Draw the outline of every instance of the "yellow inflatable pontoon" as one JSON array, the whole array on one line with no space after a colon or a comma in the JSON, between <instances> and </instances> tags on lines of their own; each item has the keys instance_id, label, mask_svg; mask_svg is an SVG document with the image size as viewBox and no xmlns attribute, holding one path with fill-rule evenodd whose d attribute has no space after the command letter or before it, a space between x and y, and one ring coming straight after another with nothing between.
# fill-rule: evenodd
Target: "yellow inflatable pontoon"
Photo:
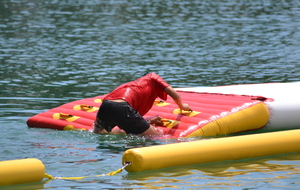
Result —
<instances>
[{"instance_id":1,"label":"yellow inflatable pontoon","mask_svg":"<svg viewBox=\"0 0 300 190\"><path fill-rule=\"evenodd\" d=\"M0 161L0 186L11 185L23 184L30 183L38 182L42 181L45 175L45 168L43 164L40 160L33 158L27 158L29 159L12 160L4 161Z\"/></svg>"},{"instance_id":2,"label":"yellow inflatable pontoon","mask_svg":"<svg viewBox=\"0 0 300 190\"><path fill-rule=\"evenodd\" d=\"M244 135L232 137L226 137L214 139L193 141L194 142L187 142L139 148L129 149L123 155L122 163L131 162L131 165L125 168L129 172L138 172L165 168L177 166L202 164L205 163L217 162L233 160L237 160L281 154L295 152L300 152L300 129L292 130L249 135Z\"/></svg>"}]
</instances>

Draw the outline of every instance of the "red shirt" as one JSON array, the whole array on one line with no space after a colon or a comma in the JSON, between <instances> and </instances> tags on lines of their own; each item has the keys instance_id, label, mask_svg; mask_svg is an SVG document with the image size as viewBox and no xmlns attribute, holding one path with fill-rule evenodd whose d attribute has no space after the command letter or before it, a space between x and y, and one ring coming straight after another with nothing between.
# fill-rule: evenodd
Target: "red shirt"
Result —
<instances>
[{"instance_id":1,"label":"red shirt","mask_svg":"<svg viewBox=\"0 0 300 190\"><path fill-rule=\"evenodd\" d=\"M158 75L155 73L150 73L134 81L127 83L124 84L120 86L110 93L104 97L104 99L109 100L122 99L126 101L130 104L132 108L138 111L142 116L146 114L151 108L153 105L153 103L157 97L162 98L160 99L166 100L167 98L167 94L164 90L170 85L166 82Z\"/></svg>"}]
</instances>

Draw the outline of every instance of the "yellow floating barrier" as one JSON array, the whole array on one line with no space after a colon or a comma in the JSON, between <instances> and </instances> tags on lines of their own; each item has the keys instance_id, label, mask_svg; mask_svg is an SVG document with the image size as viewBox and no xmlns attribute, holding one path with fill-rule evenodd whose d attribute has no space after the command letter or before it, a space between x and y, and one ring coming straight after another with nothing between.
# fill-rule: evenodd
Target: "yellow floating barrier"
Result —
<instances>
[{"instance_id":1,"label":"yellow floating barrier","mask_svg":"<svg viewBox=\"0 0 300 190\"><path fill-rule=\"evenodd\" d=\"M124 152L122 162L131 162L130 166L126 167L126 171L131 172L138 172L185 165L193 165L206 163L217 162L232 160L238 160L250 158L259 157L295 152L300 152L300 129L294 130L248 135L221 138L188 142L147 147L130 149Z\"/></svg>"},{"instance_id":2,"label":"yellow floating barrier","mask_svg":"<svg viewBox=\"0 0 300 190\"><path fill-rule=\"evenodd\" d=\"M40 160L33 158L27 158L29 159L12 160L4 161L0 161L0 186L10 185L23 184L29 183L38 182L42 181L45 175L45 168L43 164Z\"/></svg>"}]
</instances>

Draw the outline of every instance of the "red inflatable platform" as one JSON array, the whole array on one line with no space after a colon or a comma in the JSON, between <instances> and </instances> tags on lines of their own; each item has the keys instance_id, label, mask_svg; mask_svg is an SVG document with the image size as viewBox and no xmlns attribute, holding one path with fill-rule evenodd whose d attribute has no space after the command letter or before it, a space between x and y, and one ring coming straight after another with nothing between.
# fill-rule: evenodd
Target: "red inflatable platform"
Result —
<instances>
[{"instance_id":1,"label":"red inflatable platform","mask_svg":"<svg viewBox=\"0 0 300 190\"><path fill-rule=\"evenodd\" d=\"M164 126L155 126L166 136L172 138L203 136L212 136L230 134L245 131L254 130L265 126L269 118L269 112L264 102L267 99L257 96L245 96L230 94L207 93L191 92L178 91L182 98L182 101L189 104L193 111L181 112L178 107L170 97L165 101L156 100L150 111L144 116L145 118L159 115L164 118ZM60 130L92 130L92 125L102 101L104 95L92 98L88 98L71 102L49 110L45 112L36 115L28 119L27 124L29 127L42 128L48 128Z\"/></svg>"}]
</instances>

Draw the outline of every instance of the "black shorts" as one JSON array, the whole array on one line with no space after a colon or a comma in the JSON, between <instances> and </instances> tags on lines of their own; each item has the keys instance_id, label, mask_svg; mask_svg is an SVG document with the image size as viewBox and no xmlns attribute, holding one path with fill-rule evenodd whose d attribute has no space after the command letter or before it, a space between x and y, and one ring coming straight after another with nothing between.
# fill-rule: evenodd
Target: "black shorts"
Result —
<instances>
[{"instance_id":1,"label":"black shorts","mask_svg":"<svg viewBox=\"0 0 300 190\"><path fill-rule=\"evenodd\" d=\"M104 100L100 107L100 108L97 114L98 124L105 128L109 133L111 131L113 127L117 126L122 129L128 134L140 134L147 130L150 126L150 124L140 115L138 111L134 110L127 102L115 102L107 100Z\"/></svg>"}]
</instances>

